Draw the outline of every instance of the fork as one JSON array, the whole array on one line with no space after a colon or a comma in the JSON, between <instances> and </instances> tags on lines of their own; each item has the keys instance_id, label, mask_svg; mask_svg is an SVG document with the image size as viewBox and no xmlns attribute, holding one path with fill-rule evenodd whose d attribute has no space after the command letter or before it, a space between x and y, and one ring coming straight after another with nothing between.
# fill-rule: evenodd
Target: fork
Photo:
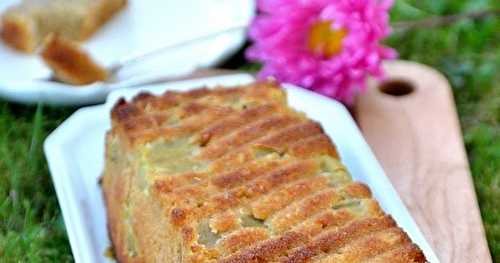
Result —
<instances>
[{"instance_id":1,"label":"fork","mask_svg":"<svg viewBox=\"0 0 500 263\"><path fill-rule=\"evenodd\" d=\"M122 80L116 77L120 71L127 66L137 63L167 51L186 45L199 41L211 38L220 35L244 29L248 26L245 24L239 24L241 25L232 26L221 30L200 35L184 40L177 42L169 44L150 50L140 53L131 55L120 59L114 63L109 66L102 68L108 72L108 76L106 80L101 82L108 84L116 83ZM59 80L53 73L48 77L41 80L46 81L68 84L63 81Z\"/></svg>"}]
</instances>

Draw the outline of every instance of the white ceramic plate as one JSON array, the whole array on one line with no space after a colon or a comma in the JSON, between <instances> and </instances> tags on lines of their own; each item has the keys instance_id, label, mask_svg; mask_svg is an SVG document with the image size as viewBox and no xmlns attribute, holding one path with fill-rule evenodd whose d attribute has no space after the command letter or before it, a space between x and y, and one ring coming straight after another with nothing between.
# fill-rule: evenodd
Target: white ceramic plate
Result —
<instances>
[{"instance_id":1,"label":"white ceramic plate","mask_svg":"<svg viewBox=\"0 0 500 263\"><path fill-rule=\"evenodd\" d=\"M0 96L8 100L25 103L35 103L40 102L61 105L81 105L103 102L110 91L125 86L152 81L170 76L185 74L199 67L217 64L233 53L244 43L245 35L243 31L226 33L213 38L172 50L138 65L131 66L120 72L119 78L123 80L112 85L105 85L101 83L80 87L43 81L41 80L50 76L50 71L37 56L21 54L10 49L0 42ZM83 45L99 63L107 66L126 56L151 50L159 47L238 25L247 25L253 16L255 7L253 0L129 0L129 6L115 17ZM8 7L21 0L0 0L0 13Z\"/></svg>"},{"instance_id":2,"label":"white ceramic plate","mask_svg":"<svg viewBox=\"0 0 500 263\"><path fill-rule=\"evenodd\" d=\"M186 81L147 87L134 90L119 90L111 93L104 105L83 108L77 111L50 135L45 142L44 148L67 229L72 249L76 262L105 262L110 260L102 255L110 244L106 227L105 209L98 181L104 167L104 134L110 127L110 109L120 97L131 98L139 92L146 90L158 95L166 90L188 90L199 86L230 85L244 84L253 80L251 76L243 74ZM348 112L342 104L314 93L290 85L286 85L289 102L292 107L305 113L311 118L320 122L326 132L336 144L343 161L355 179L363 182L370 186L374 195L385 211L392 215L397 222L421 248L432 263L439 261L395 191Z\"/></svg>"}]
</instances>

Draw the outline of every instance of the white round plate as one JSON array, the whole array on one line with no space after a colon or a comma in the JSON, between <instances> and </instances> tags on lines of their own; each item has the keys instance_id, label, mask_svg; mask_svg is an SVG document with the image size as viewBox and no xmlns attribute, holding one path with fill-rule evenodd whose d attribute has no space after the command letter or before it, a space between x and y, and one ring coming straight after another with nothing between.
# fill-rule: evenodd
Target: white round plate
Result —
<instances>
[{"instance_id":1,"label":"white round plate","mask_svg":"<svg viewBox=\"0 0 500 263\"><path fill-rule=\"evenodd\" d=\"M14 51L0 42L0 98L23 103L41 103L60 105L82 105L103 102L109 92L116 89L149 82L187 73L197 68L215 65L234 53L245 42L245 34L242 30L225 33L218 36L178 48L124 69L119 74L120 81L112 84L97 83L86 86L75 86L45 81L50 75L50 71L36 55L27 55ZM137 53L145 52L160 47L225 29L237 25L247 25L251 20L255 11L254 0L249 0L129 0L129 6L116 16L82 46L102 65L108 66L122 58ZM18 0L1 0L0 5L0 12L20 1Z\"/></svg>"}]
</instances>

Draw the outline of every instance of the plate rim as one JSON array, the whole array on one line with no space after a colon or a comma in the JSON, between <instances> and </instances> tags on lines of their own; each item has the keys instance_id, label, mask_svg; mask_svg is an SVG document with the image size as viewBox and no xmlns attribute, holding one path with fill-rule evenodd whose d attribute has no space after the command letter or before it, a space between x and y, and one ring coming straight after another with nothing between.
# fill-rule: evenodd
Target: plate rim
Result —
<instances>
[{"instance_id":1,"label":"plate rim","mask_svg":"<svg viewBox=\"0 0 500 263\"><path fill-rule=\"evenodd\" d=\"M75 194L68 194L68 190L73 191L73 188L67 190L67 186L73 184L70 179L71 177L68 173L69 169L62 169L61 166L64 166L64 163L57 160L64 160L64 148L63 144L69 139L69 135L63 134L73 125L79 123L79 119L85 114L89 114L93 112L100 112L104 110L103 105L99 105L81 108L76 111L65 120L52 132L46 138L43 145L43 149L47 162L50 174L66 229L71 249L75 262L84 262L84 258L88 258L87 254L96 254L93 251L88 249L88 233L84 232L85 228L81 227L84 223L78 212L76 212L78 205ZM92 259L97 256L93 255Z\"/></svg>"}]
</instances>

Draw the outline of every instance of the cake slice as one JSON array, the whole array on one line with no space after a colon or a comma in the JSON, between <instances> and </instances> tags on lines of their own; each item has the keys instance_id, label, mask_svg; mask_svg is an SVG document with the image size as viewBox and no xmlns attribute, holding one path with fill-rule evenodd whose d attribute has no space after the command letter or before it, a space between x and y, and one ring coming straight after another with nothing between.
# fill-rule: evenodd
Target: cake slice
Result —
<instances>
[{"instance_id":1,"label":"cake slice","mask_svg":"<svg viewBox=\"0 0 500 263\"><path fill-rule=\"evenodd\" d=\"M0 20L0 35L6 44L20 51L29 53L34 51L47 35L54 33L71 40L82 41L88 38L116 13L126 5L127 0L23 0L21 3L10 8L5 11Z\"/></svg>"},{"instance_id":2,"label":"cake slice","mask_svg":"<svg viewBox=\"0 0 500 263\"><path fill-rule=\"evenodd\" d=\"M353 180L340 160L335 147L320 125L288 106L284 91L271 81L230 88L198 89L187 92L167 92L158 96L142 93L129 102L120 99L111 112L112 127L106 136L106 163L102 184L107 210L108 225L116 257L119 262L384 262L427 262L422 252L397 225L391 217L383 212L372 196L368 187Z\"/></svg>"},{"instance_id":3,"label":"cake slice","mask_svg":"<svg viewBox=\"0 0 500 263\"><path fill-rule=\"evenodd\" d=\"M81 85L90 84L99 81L104 81L108 79L109 74L107 70L92 59L90 55L82 49L78 43L62 38L54 34L52 34L46 38L40 53L43 60L51 69L55 78L63 82L75 85Z\"/></svg>"}]
</instances>

